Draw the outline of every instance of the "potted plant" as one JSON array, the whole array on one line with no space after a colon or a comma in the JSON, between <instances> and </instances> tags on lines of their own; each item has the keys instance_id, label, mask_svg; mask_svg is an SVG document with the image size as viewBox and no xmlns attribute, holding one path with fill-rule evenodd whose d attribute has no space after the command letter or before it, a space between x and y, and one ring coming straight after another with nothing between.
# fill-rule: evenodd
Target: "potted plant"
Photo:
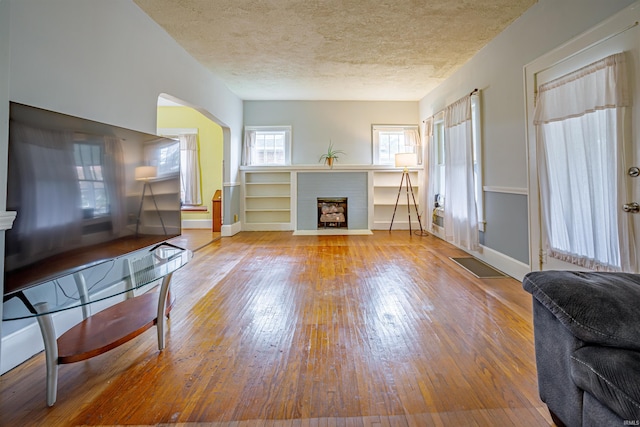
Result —
<instances>
[{"instance_id":1,"label":"potted plant","mask_svg":"<svg viewBox=\"0 0 640 427\"><path fill-rule=\"evenodd\" d=\"M325 164L332 168L334 163L338 160L338 155L341 154L346 154L341 150L336 150L333 148L333 144L330 142L327 152L322 155L321 156L319 160L320 162L324 161Z\"/></svg>"}]
</instances>

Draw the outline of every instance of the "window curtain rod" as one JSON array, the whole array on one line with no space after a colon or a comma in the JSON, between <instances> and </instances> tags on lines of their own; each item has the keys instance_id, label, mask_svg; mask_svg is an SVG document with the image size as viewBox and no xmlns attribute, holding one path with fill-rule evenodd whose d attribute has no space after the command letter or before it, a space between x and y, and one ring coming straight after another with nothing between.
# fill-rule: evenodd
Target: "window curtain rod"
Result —
<instances>
[{"instance_id":1,"label":"window curtain rod","mask_svg":"<svg viewBox=\"0 0 640 427\"><path fill-rule=\"evenodd\" d=\"M450 104L451 105L452 105L459 101L463 99L467 96L471 96L478 95L480 89L476 88L469 93L469 95L465 95L465 96L457 100ZM445 109L443 109L439 111L431 116L425 119L423 119L422 123L425 123L430 119L434 117L446 109L446 106Z\"/></svg>"},{"instance_id":2,"label":"window curtain rod","mask_svg":"<svg viewBox=\"0 0 640 427\"><path fill-rule=\"evenodd\" d=\"M623 33L640 25L640 22L636 21L635 22L624 28L603 38L580 50L540 70L536 71L536 74L539 74L550 69L555 66L563 63L586 51L603 43ZM537 94L537 85L534 92Z\"/></svg>"}]
</instances>

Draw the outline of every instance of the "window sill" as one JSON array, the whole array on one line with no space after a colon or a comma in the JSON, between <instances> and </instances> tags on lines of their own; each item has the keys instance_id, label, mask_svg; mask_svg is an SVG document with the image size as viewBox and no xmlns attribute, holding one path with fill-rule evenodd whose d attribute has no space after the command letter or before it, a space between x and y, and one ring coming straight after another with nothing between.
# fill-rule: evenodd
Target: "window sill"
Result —
<instances>
[{"instance_id":1,"label":"window sill","mask_svg":"<svg viewBox=\"0 0 640 427\"><path fill-rule=\"evenodd\" d=\"M181 207L181 211L184 212L207 212L208 210L206 206L200 206L186 205Z\"/></svg>"}]
</instances>

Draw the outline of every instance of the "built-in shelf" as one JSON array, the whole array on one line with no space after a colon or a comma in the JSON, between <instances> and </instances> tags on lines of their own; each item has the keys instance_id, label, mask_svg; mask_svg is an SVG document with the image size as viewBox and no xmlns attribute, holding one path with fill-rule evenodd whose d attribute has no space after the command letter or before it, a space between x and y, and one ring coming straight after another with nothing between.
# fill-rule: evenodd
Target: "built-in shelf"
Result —
<instances>
[{"instance_id":1,"label":"built-in shelf","mask_svg":"<svg viewBox=\"0 0 640 427\"><path fill-rule=\"evenodd\" d=\"M312 172L331 173L350 172L351 168L345 167L333 169L308 166L299 168L291 167L272 169L246 167L242 169L243 187L243 229L248 231L293 230L298 222L294 217L296 212L292 207L297 205L296 191L299 174ZM406 189L403 182L399 200L398 194L402 177L402 169L358 166L353 171L368 171L368 182L366 191L369 196L369 229L378 230L389 229L397 200L398 204L393 222L393 229L409 229ZM422 170L413 168L409 173L417 206L419 210L422 202L420 177ZM411 193L409 193L409 209L411 216L411 227L418 229L418 218Z\"/></svg>"},{"instance_id":2,"label":"built-in shelf","mask_svg":"<svg viewBox=\"0 0 640 427\"><path fill-rule=\"evenodd\" d=\"M418 216L415 208L416 204L420 210L421 199L420 198L420 191L419 170L413 170L409 171L409 176L414 193L409 192L407 201L406 179L403 182L403 175L401 170L388 170L384 171L373 171L373 220L372 229L389 229L393 218L393 229L409 229L408 203L411 220L411 226L418 229Z\"/></svg>"},{"instance_id":3,"label":"built-in shelf","mask_svg":"<svg viewBox=\"0 0 640 427\"><path fill-rule=\"evenodd\" d=\"M292 230L291 205L291 171L243 171L244 216L243 225L245 230Z\"/></svg>"},{"instance_id":4,"label":"built-in shelf","mask_svg":"<svg viewBox=\"0 0 640 427\"><path fill-rule=\"evenodd\" d=\"M145 184L147 187L144 191L144 198L142 193L133 199L135 204L136 200L140 200L139 216L137 223L131 224L131 228L135 227L136 231L145 234L165 234L169 235L178 233L179 229L175 224L180 224L181 218L180 219L181 211L179 208L180 198L180 184L178 179L170 180L155 180Z\"/></svg>"}]
</instances>

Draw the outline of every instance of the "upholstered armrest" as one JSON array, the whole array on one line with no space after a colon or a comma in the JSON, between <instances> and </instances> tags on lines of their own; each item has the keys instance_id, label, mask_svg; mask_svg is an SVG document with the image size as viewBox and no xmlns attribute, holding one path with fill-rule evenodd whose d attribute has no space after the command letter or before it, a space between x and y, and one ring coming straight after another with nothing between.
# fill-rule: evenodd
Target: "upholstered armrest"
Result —
<instances>
[{"instance_id":1,"label":"upholstered armrest","mask_svg":"<svg viewBox=\"0 0 640 427\"><path fill-rule=\"evenodd\" d=\"M531 272L523 278L523 287L544 306L576 337L587 343L640 350L640 275L623 273L581 272L558 271Z\"/></svg>"}]
</instances>

